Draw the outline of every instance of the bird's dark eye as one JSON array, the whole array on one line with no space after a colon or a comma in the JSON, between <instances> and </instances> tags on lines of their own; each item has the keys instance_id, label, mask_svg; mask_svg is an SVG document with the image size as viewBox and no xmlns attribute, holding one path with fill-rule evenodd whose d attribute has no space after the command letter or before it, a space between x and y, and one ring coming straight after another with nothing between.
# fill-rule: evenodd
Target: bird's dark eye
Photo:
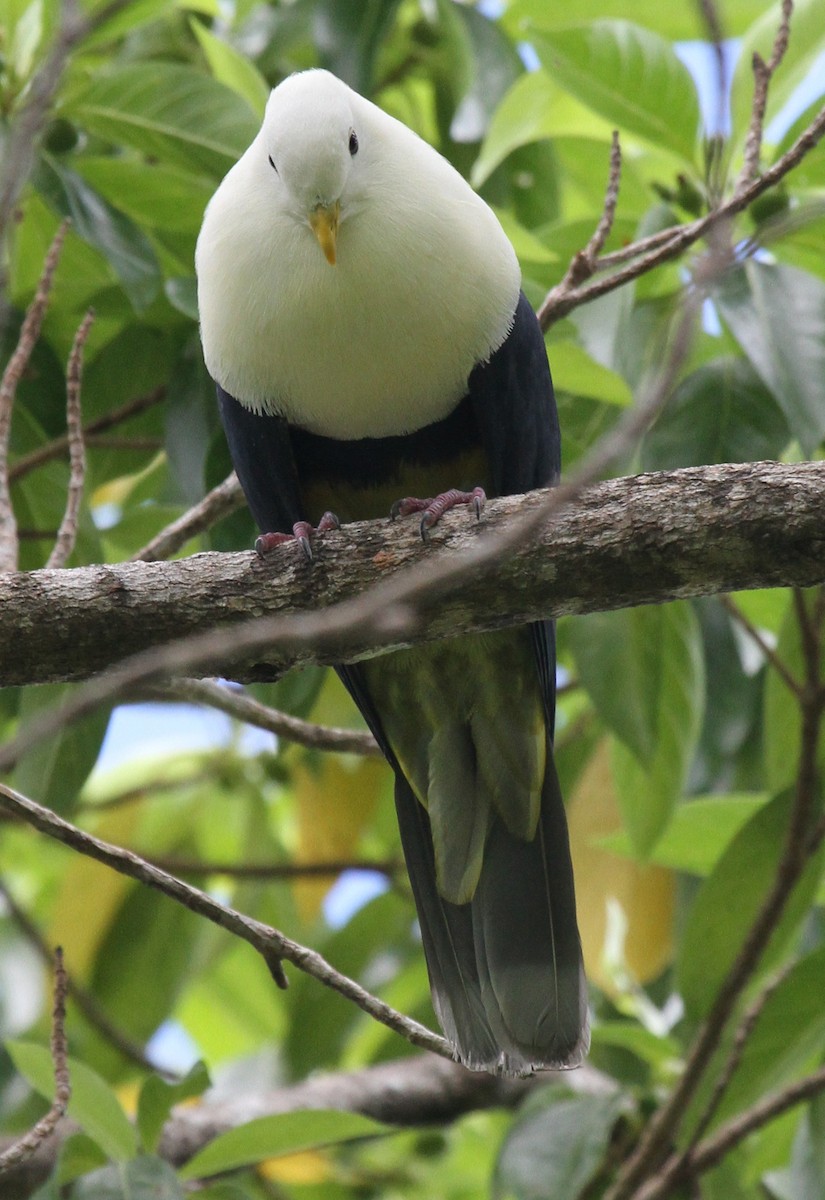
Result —
<instances>
[{"instance_id":1,"label":"bird's dark eye","mask_svg":"<svg viewBox=\"0 0 825 1200\"><path fill-rule=\"evenodd\" d=\"M269 155L268 160L270 165L277 175L278 171L276 165L271 155Z\"/></svg>"},{"instance_id":2,"label":"bird's dark eye","mask_svg":"<svg viewBox=\"0 0 825 1200\"><path fill-rule=\"evenodd\" d=\"M348 146L350 155L353 156L358 152L359 146L358 138L355 132L350 130Z\"/></svg>"}]
</instances>

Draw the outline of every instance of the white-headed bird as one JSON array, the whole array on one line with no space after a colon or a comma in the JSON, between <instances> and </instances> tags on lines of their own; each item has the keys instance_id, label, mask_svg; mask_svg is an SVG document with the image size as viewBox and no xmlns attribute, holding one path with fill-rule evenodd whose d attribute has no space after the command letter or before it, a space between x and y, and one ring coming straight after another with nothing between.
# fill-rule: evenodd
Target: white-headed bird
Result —
<instances>
[{"instance_id":1,"label":"white-headed bird","mask_svg":"<svg viewBox=\"0 0 825 1200\"><path fill-rule=\"evenodd\" d=\"M311 70L288 77L271 94L260 133L220 185L207 208L196 252L201 332L206 365L214 381L230 451L265 548L295 535L310 558L311 530L350 520L396 513L420 512L422 535L448 507L464 502L479 512L485 496L519 493L556 482L561 465L558 421L543 336L521 288L518 260L495 215L446 160L418 136L324 70ZM394 771L397 814L423 940L436 1013L460 1060L469 1067L515 1074L578 1063L588 1047L587 1005L565 816L552 751L555 704L555 642L551 621L389 653L339 671Z\"/></svg>"}]
</instances>

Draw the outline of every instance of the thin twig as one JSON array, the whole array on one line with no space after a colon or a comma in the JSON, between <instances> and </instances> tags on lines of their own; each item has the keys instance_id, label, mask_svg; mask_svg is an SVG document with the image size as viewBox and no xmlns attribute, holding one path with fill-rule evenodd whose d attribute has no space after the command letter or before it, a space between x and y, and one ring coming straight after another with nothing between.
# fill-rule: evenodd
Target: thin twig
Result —
<instances>
[{"instance_id":1,"label":"thin twig","mask_svg":"<svg viewBox=\"0 0 825 1200\"><path fill-rule=\"evenodd\" d=\"M58 946L54 953L54 997L50 1046L55 1078L54 1100L48 1112L18 1141L0 1156L0 1175L30 1158L54 1131L59 1121L65 1116L71 1095L71 1086L67 1062L68 1050L65 1032L65 1005L68 986L68 981L64 967L62 951Z\"/></svg>"},{"instance_id":2,"label":"thin twig","mask_svg":"<svg viewBox=\"0 0 825 1200\"><path fill-rule=\"evenodd\" d=\"M16 814L47 835L162 893L250 944L263 958L276 980L282 987L286 982L280 968L280 960L287 961L354 1003L369 1015L399 1034L413 1044L447 1058L454 1057L446 1040L395 1010L352 980L337 971L318 953L293 941L277 930L220 903L211 896L148 863L135 853L107 843L69 823L47 809L5 785L0 784L0 807Z\"/></svg>"},{"instance_id":3,"label":"thin twig","mask_svg":"<svg viewBox=\"0 0 825 1200\"><path fill-rule=\"evenodd\" d=\"M742 1060L746 1046L757 1024L766 1004L797 964L794 960L784 965L762 988L746 1011L736 1031L730 1053L715 1082L713 1090L695 1128L691 1134L689 1146L684 1152L685 1157L689 1157L706 1132L717 1111L731 1081Z\"/></svg>"},{"instance_id":4,"label":"thin twig","mask_svg":"<svg viewBox=\"0 0 825 1200\"><path fill-rule=\"evenodd\" d=\"M8 128L3 153L3 170L0 182L0 264L6 261L5 247L19 199L33 169L37 147L49 117L50 110L72 52L83 39L129 5L133 0L114 0L93 14L86 15L77 0L62 0L60 8L60 23L50 50L28 83L24 101ZM5 272L0 266L0 296L5 292ZM0 312L0 328L5 321Z\"/></svg>"},{"instance_id":5,"label":"thin twig","mask_svg":"<svg viewBox=\"0 0 825 1200\"><path fill-rule=\"evenodd\" d=\"M754 77L754 90L750 124L746 137L743 164L737 183L737 190L745 186L758 175L765 114L770 83L775 72L783 58L788 46L793 5L792 0L783 0L781 17L770 58L767 64L758 52L753 52L752 65Z\"/></svg>"},{"instance_id":6,"label":"thin twig","mask_svg":"<svg viewBox=\"0 0 825 1200\"><path fill-rule=\"evenodd\" d=\"M381 756L374 737L367 731L325 726L306 721L261 703L237 688L225 686L213 681L182 678L175 678L160 687L148 689L149 694L155 699L180 701L207 705L239 720L309 748L362 755Z\"/></svg>"},{"instance_id":7,"label":"thin twig","mask_svg":"<svg viewBox=\"0 0 825 1200\"><path fill-rule=\"evenodd\" d=\"M747 634L758 648L761 653L774 669L797 700L801 700L803 693L803 686L793 675L785 663L768 642L759 630L749 619L730 594L721 594L718 598L722 606Z\"/></svg>"},{"instance_id":8,"label":"thin twig","mask_svg":"<svg viewBox=\"0 0 825 1200\"><path fill-rule=\"evenodd\" d=\"M71 974L65 971L67 992L91 1025L125 1058L145 1070L164 1074L169 1078L174 1077L148 1058L140 1045L113 1023L102 1009L94 996L75 980ZM20 906L5 884L0 880L0 892L13 920L46 964L52 963L52 953L43 935L28 915Z\"/></svg>"},{"instance_id":9,"label":"thin twig","mask_svg":"<svg viewBox=\"0 0 825 1200\"><path fill-rule=\"evenodd\" d=\"M717 107L715 123L716 127L711 131L713 135L722 134L725 122L725 105L727 93L727 74L724 50L724 33L720 16L715 0L697 0L699 10L707 31L709 41L713 48L716 65L716 95Z\"/></svg>"},{"instance_id":10,"label":"thin twig","mask_svg":"<svg viewBox=\"0 0 825 1200\"><path fill-rule=\"evenodd\" d=\"M163 449L164 443L161 437L141 436L130 437L111 435L93 434L85 438L86 447L91 448L121 451L135 451L153 453Z\"/></svg>"},{"instance_id":11,"label":"thin twig","mask_svg":"<svg viewBox=\"0 0 825 1200\"><path fill-rule=\"evenodd\" d=\"M122 423L163 401L166 396L166 385L161 385L145 395L134 398L84 425L83 432L87 446L93 445L97 435ZM69 448L69 435L61 435L16 460L9 468L9 480L15 482L35 469L48 462L63 456Z\"/></svg>"},{"instance_id":12,"label":"thin twig","mask_svg":"<svg viewBox=\"0 0 825 1200\"><path fill-rule=\"evenodd\" d=\"M168 559L194 537L210 528L221 519L243 506L244 496L237 477L233 471L225 480L210 491L204 498L185 513L167 526L148 543L130 557L129 561L153 562Z\"/></svg>"},{"instance_id":13,"label":"thin twig","mask_svg":"<svg viewBox=\"0 0 825 1200\"><path fill-rule=\"evenodd\" d=\"M652 1117L634 1153L626 1162L604 1200L624 1200L646 1194L646 1189L636 1190L658 1171L667 1155L675 1133L719 1043L737 1002L758 965L770 938L803 871L817 847L811 836L811 816L817 795L817 751L825 699L820 686L802 705L802 736L794 803L784 845L773 884L753 922L727 975L718 990L712 1005L691 1047L682 1076L667 1100ZM807 664L807 672L819 674L819 655ZM665 1193L651 1191L648 1200Z\"/></svg>"},{"instance_id":14,"label":"thin twig","mask_svg":"<svg viewBox=\"0 0 825 1200\"><path fill-rule=\"evenodd\" d=\"M627 267L601 279L570 289L565 293L558 291L553 301L545 300L541 307L541 325L545 331L576 308L616 289L680 255L718 224L726 221L748 208L755 199L782 180L818 143L825 133L825 106L781 158L745 187L737 188L729 200L703 217L685 225L676 227L666 239L665 232L643 242L649 249L639 257L634 247L627 247L611 257L612 261L634 259ZM595 265L599 270L606 264L607 256Z\"/></svg>"},{"instance_id":15,"label":"thin twig","mask_svg":"<svg viewBox=\"0 0 825 1200\"><path fill-rule=\"evenodd\" d=\"M334 878L346 871L376 872L390 878L404 872L404 863L399 859L373 860L331 860L322 862L258 863L207 862L168 856L153 856L152 861L155 866L174 875L183 876L199 876L222 875L235 879L284 880L311 878Z\"/></svg>"},{"instance_id":16,"label":"thin twig","mask_svg":"<svg viewBox=\"0 0 825 1200\"><path fill-rule=\"evenodd\" d=\"M747 1137L802 1102L809 1100L825 1091L825 1066L801 1080L765 1097L746 1111L720 1127L714 1134L697 1145L689 1155L674 1154L656 1175L649 1179L634 1195L634 1200L667 1200L681 1184L690 1179L695 1179L717 1165L738 1145Z\"/></svg>"},{"instance_id":17,"label":"thin twig","mask_svg":"<svg viewBox=\"0 0 825 1200\"><path fill-rule=\"evenodd\" d=\"M86 462L82 424L81 399L82 364L83 349L88 338L94 318L94 310L89 308L76 333L68 360L66 379L67 401L67 433L70 455L70 473L65 511L54 545L46 564L47 568L63 568L74 549L77 535L79 514L86 474Z\"/></svg>"},{"instance_id":18,"label":"thin twig","mask_svg":"<svg viewBox=\"0 0 825 1200\"><path fill-rule=\"evenodd\" d=\"M612 132L609 174L603 209L595 230L585 248L574 255L562 280L547 295L537 314L540 324L544 327L545 314L551 310L557 298L564 295L591 277L596 269L597 261L613 226L621 181L621 149L618 130Z\"/></svg>"},{"instance_id":19,"label":"thin twig","mask_svg":"<svg viewBox=\"0 0 825 1200\"><path fill-rule=\"evenodd\" d=\"M0 378L0 571L14 571L17 566L18 550L15 518L10 495L9 448L13 407L18 385L36 344L46 311L55 273L69 223L66 219L59 226L46 255L34 298L29 305L22 323L16 346Z\"/></svg>"}]
</instances>

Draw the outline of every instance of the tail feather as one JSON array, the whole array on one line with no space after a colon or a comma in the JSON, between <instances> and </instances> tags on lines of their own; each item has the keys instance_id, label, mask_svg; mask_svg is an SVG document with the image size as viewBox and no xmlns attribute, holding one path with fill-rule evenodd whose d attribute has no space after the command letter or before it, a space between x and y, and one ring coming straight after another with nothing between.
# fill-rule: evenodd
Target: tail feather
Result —
<instances>
[{"instance_id":1,"label":"tail feather","mask_svg":"<svg viewBox=\"0 0 825 1200\"><path fill-rule=\"evenodd\" d=\"M500 821L493 826L485 848L484 865L472 905L476 961L487 1018L504 1052L506 1069L520 1073L538 1067L569 1067L578 1065L588 1048L587 993L577 926L572 871L564 810L552 757L548 756L540 819L535 838L530 843L512 836Z\"/></svg>"},{"instance_id":2,"label":"tail feather","mask_svg":"<svg viewBox=\"0 0 825 1200\"><path fill-rule=\"evenodd\" d=\"M493 820L484 851L483 867L472 901L457 906L438 895L432 841L427 814L400 772L396 780L396 804L406 860L414 892L437 1016L461 1061L471 1068L520 1075L542 1067L572 1067L581 1061L588 1044L586 984L576 920L572 873L564 809L549 745L539 828L530 843L510 834L499 816Z\"/></svg>"},{"instance_id":3,"label":"tail feather","mask_svg":"<svg viewBox=\"0 0 825 1200\"><path fill-rule=\"evenodd\" d=\"M442 898L437 887L433 844L427 815L404 776L397 772L395 792L397 816L420 926L436 1014L447 1038L456 1048L462 1062L480 1070L498 1058L497 1044L486 1016L475 959L474 938L470 905L455 905Z\"/></svg>"}]
</instances>

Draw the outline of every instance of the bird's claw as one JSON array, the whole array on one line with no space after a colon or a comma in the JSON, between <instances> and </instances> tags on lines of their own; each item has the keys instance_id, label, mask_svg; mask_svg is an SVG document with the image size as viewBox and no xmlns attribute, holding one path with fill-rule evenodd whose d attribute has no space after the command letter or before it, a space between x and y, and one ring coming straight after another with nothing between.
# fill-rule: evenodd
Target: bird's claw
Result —
<instances>
[{"instance_id":1,"label":"bird's claw","mask_svg":"<svg viewBox=\"0 0 825 1200\"><path fill-rule=\"evenodd\" d=\"M307 563L311 563L314 559L310 540L314 532L323 532L340 529L340 522L335 514L331 512L325 512L315 529L309 522L303 521L296 522L293 526L292 533L272 532L259 535L255 542L254 548L258 556L262 558L276 547L291 541L297 541L301 548Z\"/></svg>"},{"instance_id":2,"label":"bird's claw","mask_svg":"<svg viewBox=\"0 0 825 1200\"><path fill-rule=\"evenodd\" d=\"M426 541L429 532L445 512L460 504L472 505L477 521L480 517L486 501L486 494L483 488L477 486L470 491L461 491L457 489L451 489L432 498L405 497L396 501L392 506L390 512L390 520L416 513L422 513L419 528L422 540Z\"/></svg>"}]
</instances>

